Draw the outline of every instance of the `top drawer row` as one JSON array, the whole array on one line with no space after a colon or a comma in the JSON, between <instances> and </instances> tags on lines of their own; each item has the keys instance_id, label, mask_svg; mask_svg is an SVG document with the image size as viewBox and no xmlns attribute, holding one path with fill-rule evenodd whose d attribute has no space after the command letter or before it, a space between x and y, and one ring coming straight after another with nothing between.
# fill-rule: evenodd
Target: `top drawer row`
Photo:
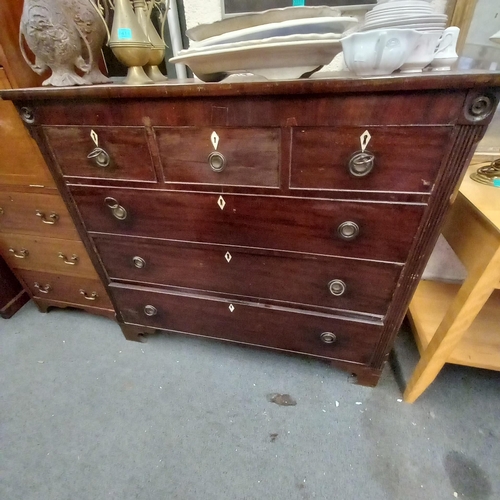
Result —
<instances>
[{"instance_id":1,"label":"top drawer row","mask_svg":"<svg viewBox=\"0 0 500 500\"><path fill-rule=\"evenodd\" d=\"M223 185L280 188L280 169L286 170L290 188L303 189L418 192L426 193L431 191L437 171L445 153L451 131L450 127L373 127L366 129L359 127L338 128L328 127L317 127L282 129L275 127L260 128L200 127L155 127L148 138L147 128L137 127L43 127L46 137L63 176L74 179L101 179L157 183L156 162L161 182L168 184L208 185ZM291 156L282 152L291 150Z\"/></svg>"}]
</instances>

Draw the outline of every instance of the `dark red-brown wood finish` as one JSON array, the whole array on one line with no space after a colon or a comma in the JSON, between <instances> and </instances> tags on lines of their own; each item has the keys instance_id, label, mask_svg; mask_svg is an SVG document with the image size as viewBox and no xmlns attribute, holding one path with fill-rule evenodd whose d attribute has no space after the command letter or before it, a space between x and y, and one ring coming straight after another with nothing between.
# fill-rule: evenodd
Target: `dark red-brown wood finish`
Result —
<instances>
[{"instance_id":1,"label":"dark red-brown wood finish","mask_svg":"<svg viewBox=\"0 0 500 500\"><path fill-rule=\"evenodd\" d=\"M500 73L428 74L359 80L348 77L291 81L202 84L185 82L139 87L112 85L65 89L30 89L2 92L1 97L13 99L45 156L82 237L110 293L125 337L135 341L159 328L322 358L357 375L359 384L375 385L437 236L451 196L496 108L500 86Z\"/></svg>"},{"instance_id":2,"label":"dark red-brown wood finish","mask_svg":"<svg viewBox=\"0 0 500 500\"><path fill-rule=\"evenodd\" d=\"M7 319L11 317L29 300L29 296L21 284L14 275L1 256L0 259L0 317Z\"/></svg>"}]
</instances>

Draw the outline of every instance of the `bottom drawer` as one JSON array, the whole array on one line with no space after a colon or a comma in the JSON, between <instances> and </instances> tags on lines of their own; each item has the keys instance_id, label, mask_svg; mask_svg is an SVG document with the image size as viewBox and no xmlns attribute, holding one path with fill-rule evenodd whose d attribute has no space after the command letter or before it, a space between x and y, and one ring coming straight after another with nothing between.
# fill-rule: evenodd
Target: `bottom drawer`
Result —
<instances>
[{"instance_id":1,"label":"bottom drawer","mask_svg":"<svg viewBox=\"0 0 500 500\"><path fill-rule=\"evenodd\" d=\"M112 284L110 288L125 322L168 330L216 338L277 349L307 354L320 357L368 364L381 334L381 326L306 313L290 310L266 307L216 298L172 294L164 291Z\"/></svg>"},{"instance_id":2,"label":"bottom drawer","mask_svg":"<svg viewBox=\"0 0 500 500\"><path fill-rule=\"evenodd\" d=\"M109 308L114 309L104 287L101 282L97 280L65 276L35 271L19 270L18 273L22 278L34 296L39 298L85 306L93 306L103 308Z\"/></svg>"}]
</instances>

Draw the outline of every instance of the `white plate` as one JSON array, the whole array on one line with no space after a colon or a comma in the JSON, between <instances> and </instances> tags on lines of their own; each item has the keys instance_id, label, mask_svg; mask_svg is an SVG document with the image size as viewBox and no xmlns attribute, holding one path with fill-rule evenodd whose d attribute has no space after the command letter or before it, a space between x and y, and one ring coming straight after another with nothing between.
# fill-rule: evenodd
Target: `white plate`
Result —
<instances>
[{"instance_id":1,"label":"white plate","mask_svg":"<svg viewBox=\"0 0 500 500\"><path fill-rule=\"evenodd\" d=\"M279 23L272 23L263 25L234 31L206 39L192 46L197 47L212 46L229 43L265 39L280 36L288 36L302 34L318 34L333 33L342 35L348 27L353 27L359 23L358 19L351 17L330 17L326 18L320 18L292 20Z\"/></svg>"},{"instance_id":2,"label":"white plate","mask_svg":"<svg viewBox=\"0 0 500 500\"><path fill-rule=\"evenodd\" d=\"M226 18L209 24L201 24L191 28L186 31L186 35L193 41L200 41L210 37L218 36L224 33L272 23L276 23L296 19L323 17L339 17L341 14L340 10L330 7L321 6L317 7L289 7L277 9L272 9L265 11Z\"/></svg>"},{"instance_id":3,"label":"white plate","mask_svg":"<svg viewBox=\"0 0 500 500\"><path fill-rule=\"evenodd\" d=\"M447 19L446 15L431 15L427 16L389 16L380 20L376 20L365 22L365 26L382 22L391 22L399 20L406 22L410 22L416 24L427 23L446 23Z\"/></svg>"},{"instance_id":4,"label":"white plate","mask_svg":"<svg viewBox=\"0 0 500 500\"><path fill-rule=\"evenodd\" d=\"M365 16L365 21L381 18L388 16L403 15L407 16L410 15L418 16L423 15L431 15L435 14L431 11L427 10L406 9L399 11L389 11L382 13L372 13L374 14L367 13Z\"/></svg>"},{"instance_id":5,"label":"white plate","mask_svg":"<svg viewBox=\"0 0 500 500\"><path fill-rule=\"evenodd\" d=\"M201 80L209 82L219 81L232 73L251 73L262 76L268 79L283 79L298 78L304 75L314 72L330 62L342 50L339 35L297 35L292 37L277 37L257 42L243 42L181 51L178 56L170 59L170 63L182 63L188 65L196 76Z\"/></svg>"},{"instance_id":6,"label":"white plate","mask_svg":"<svg viewBox=\"0 0 500 500\"><path fill-rule=\"evenodd\" d=\"M446 25L445 23L430 23L412 24L408 24L404 23L383 23L379 25L367 27L363 27L360 31L369 31L377 29L387 29L391 28L404 29L414 29L421 30L425 31L435 29L445 29Z\"/></svg>"},{"instance_id":7,"label":"white plate","mask_svg":"<svg viewBox=\"0 0 500 500\"><path fill-rule=\"evenodd\" d=\"M427 25L435 25L434 27L444 26L447 22L438 20L434 21L427 20L411 19L395 19L397 20L380 21L367 23L363 26L361 30L372 29L379 27L394 27L402 25L402 24L407 25L411 24L416 26Z\"/></svg>"},{"instance_id":8,"label":"white plate","mask_svg":"<svg viewBox=\"0 0 500 500\"><path fill-rule=\"evenodd\" d=\"M387 9L391 9L397 7L429 7L429 2L422 0L404 0L400 1L388 1L383 3L379 2L371 11L382 11Z\"/></svg>"}]
</instances>

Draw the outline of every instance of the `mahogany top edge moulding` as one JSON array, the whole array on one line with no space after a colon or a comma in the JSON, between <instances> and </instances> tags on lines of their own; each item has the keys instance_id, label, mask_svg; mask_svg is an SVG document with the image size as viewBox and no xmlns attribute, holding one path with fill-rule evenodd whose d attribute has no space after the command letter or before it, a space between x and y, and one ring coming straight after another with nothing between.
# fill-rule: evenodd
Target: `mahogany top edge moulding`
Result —
<instances>
[{"instance_id":1,"label":"mahogany top edge moulding","mask_svg":"<svg viewBox=\"0 0 500 500\"><path fill-rule=\"evenodd\" d=\"M190 79L184 80L171 80L166 83L140 86L127 86L119 83L78 87L41 87L0 91L0 97L12 100L66 99L77 98L97 99L120 98L202 97L207 96L288 95L329 94L367 92L389 92L437 90L482 89L500 87L500 71L491 72L477 71L453 71L441 72L437 71L411 75L399 74L381 77L358 78L349 73L340 72L314 78L280 81L257 81L247 80L238 82L202 83Z\"/></svg>"}]
</instances>

